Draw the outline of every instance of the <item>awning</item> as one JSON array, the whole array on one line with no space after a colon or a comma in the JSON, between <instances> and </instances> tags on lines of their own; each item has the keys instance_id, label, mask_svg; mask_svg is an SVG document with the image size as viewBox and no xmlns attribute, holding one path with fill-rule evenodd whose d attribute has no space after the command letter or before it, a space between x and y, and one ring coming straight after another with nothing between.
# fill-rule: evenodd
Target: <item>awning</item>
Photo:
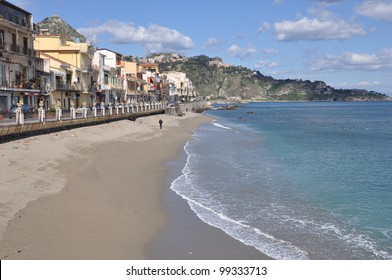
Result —
<instances>
[{"instance_id":1,"label":"awning","mask_svg":"<svg viewBox=\"0 0 392 280\"><path fill-rule=\"evenodd\" d=\"M24 92L22 93L26 96L38 96L42 94L39 92Z\"/></svg>"},{"instance_id":2,"label":"awning","mask_svg":"<svg viewBox=\"0 0 392 280\"><path fill-rule=\"evenodd\" d=\"M31 89L19 88L16 88L12 89L13 92L22 94L26 95L30 95L39 94L41 93L41 90L39 89Z\"/></svg>"}]
</instances>

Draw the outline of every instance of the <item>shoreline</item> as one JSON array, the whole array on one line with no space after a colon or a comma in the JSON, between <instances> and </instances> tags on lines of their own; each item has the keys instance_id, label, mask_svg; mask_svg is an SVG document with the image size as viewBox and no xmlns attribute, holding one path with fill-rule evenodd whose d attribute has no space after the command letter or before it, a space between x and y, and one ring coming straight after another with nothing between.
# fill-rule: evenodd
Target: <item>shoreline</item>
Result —
<instances>
[{"instance_id":1,"label":"shoreline","mask_svg":"<svg viewBox=\"0 0 392 280\"><path fill-rule=\"evenodd\" d=\"M186 142L191 139L193 130L202 123L208 121L211 117L190 113L183 117L161 115L139 118L135 122L123 121L91 127L86 127L4 143L0 145L2 159L3 185L0 190L2 211L0 217L0 259L150 259L149 246L165 226L170 223L170 213L164 204L165 196L170 189L166 189L169 169L164 163L176 158L181 153ZM229 239L228 245L235 240L222 232L212 239ZM189 208L186 217L193 219L199 219ZM163 130L159 129L158 119L163 118ZM212 228L200 221L207 229Z\"/></svg>"},{"instance_id":2,"label":"shoreline","mask_svg":"<svg viewBox=\"0 0 392 280\"><path fill-rule=\"evenodd\" d=\"M170 169L170 176L168 176L163 196L163 203L168 215L168 220L166 224L154 239L149 245L149 253L148 258L154 260L271 260L273 259L259 251L253 247L246 245L223 232L223 230L214 227L202 221L190 207L187 201L170 188L172 181L182 174L181 170L184 166L186 162L186 153L184 150L177 158L166 163Z\"/></svg>"}]
</instances>

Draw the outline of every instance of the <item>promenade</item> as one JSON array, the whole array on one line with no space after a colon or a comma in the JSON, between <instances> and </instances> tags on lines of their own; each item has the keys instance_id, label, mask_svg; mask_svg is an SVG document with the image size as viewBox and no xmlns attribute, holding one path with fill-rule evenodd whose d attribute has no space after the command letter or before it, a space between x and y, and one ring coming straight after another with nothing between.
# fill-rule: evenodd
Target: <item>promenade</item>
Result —
<instances>
[{"instance_id":1,"label":"promenade","mask_svg":"<svg viewBox=\"0 0 392 280\"><path fill-rule=\"evenodd\" d=\"M103 109L96 109L80 108L76 109L72 108L68 111L64 111L57 109L56 112L42 113L43 109L37 113L22 114L18 112L11 118L6 118L0 121L0 142L16 139L22 137L58 131L66 129L99 124L125 119L134 120L140 117L164 113L166 108L165 104L157 102L155 103L144 103L127 106L119 106Z\"/></svg>"}]
</instances>

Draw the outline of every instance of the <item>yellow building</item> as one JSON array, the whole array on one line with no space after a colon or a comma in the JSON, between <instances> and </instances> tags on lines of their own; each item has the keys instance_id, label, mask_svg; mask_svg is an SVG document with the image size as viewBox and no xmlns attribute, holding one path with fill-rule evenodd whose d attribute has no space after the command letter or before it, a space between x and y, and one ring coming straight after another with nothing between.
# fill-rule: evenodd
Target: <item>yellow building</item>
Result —
<instances>
[{"instance_id":1,"label":"yellow building","mask_svg":"<svg viewBox=\"0 0 392 280\"><path fill-rule=\"evenodd\" d=\"M145 68L141 68L136 62L132 62L122 61L121 63L123 71L125 72L126 82L126 100L130 102L136 102L141 95L143 94L143 86L147 83L142 79L142 75Z\"/></svg>"},{"instance_id":2,"label":"yellow building","mask_svg":"<svg viewBox=\"0 0 392 280\"><path fill-rule=\"evenodd\" d=\"M83 102L87 102L87 106L91 106L93 101L92 86L92 68L91 64L94 52L93 48L86 43L74 42L66 40L62 35L42 34L34 36L34 49L39 52L41 58L50 58L51 76L52 107L60 100L63 109L69 109L71 100L74 100L76 107L81 107Z\"/></svg>"}]
</instances>

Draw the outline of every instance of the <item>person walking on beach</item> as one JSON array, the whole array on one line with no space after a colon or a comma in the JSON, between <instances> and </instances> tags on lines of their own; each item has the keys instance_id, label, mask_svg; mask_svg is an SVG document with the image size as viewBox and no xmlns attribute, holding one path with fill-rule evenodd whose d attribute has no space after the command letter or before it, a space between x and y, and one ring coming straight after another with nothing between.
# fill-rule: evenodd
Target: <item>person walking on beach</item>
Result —
<instances>
[{"instance_id":1,"label":"person walking on beach","mask_svg":"<svg viewBox=\"0 0 392 280\"><path fill-rule=\"evenodd\" d=\"M162 129L162 126L163 122L161 118L159 121L160 129Z\"/></svg>"}]
</instances>

